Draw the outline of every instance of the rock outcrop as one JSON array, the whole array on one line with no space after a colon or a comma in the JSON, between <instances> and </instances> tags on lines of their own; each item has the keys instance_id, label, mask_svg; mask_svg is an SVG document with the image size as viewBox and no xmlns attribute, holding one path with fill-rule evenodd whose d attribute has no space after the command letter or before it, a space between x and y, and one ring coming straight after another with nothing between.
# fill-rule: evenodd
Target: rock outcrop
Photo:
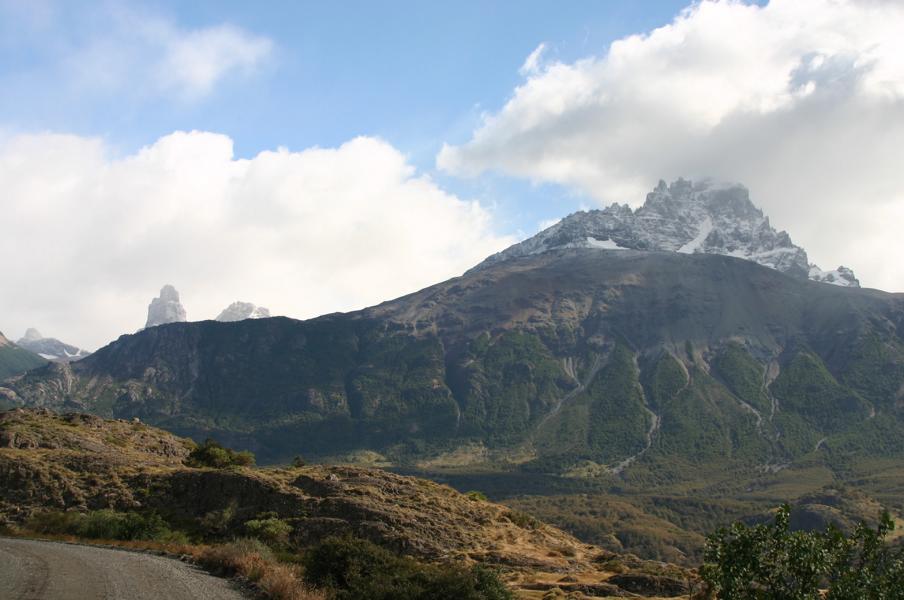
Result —
<instances>
[{"instance_id":1,"label":"rock outcrop","mask_svg":"<svg viewBox=\"0 0 904 600\"><path fill-rule=\"evenodd\" d=\"M180 301L180 296L178 291L171 285L166 285L161 289L159 297L153 299L148 308L148 316L145 328L149 328L159 325L187 321L186 312Z\"/></svg>"}]
</instances>

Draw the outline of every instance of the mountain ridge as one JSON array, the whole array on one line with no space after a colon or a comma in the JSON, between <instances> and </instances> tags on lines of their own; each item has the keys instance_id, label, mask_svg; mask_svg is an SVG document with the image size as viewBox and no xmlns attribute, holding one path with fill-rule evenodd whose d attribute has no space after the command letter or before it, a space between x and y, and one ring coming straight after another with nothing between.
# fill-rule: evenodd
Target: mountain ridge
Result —
<instances>
[{"instance_id":1,"label":"mountain ridge","mask_svg":"<svg viewBox=\"0 0 904 600\"><path fill-rule=\"evenodd\" d=\"M904 383L904 295L819 284L727 256L575 248L548 252L498 264L361 311L298 321L283 318L170 324L123 337L78 363L48 367L8 381L0 394L9 403L83 410L144 420L193 436L215 434L273 460L296 451L323 455L372 450L395 461L416 461L477 443L488 458L542 465L563 473L580 465L619 477L651 469L662 476L666 455L692 463L700 458L682 441L702 434L677 408L689 402L718 435L700 438L710 461L728 460L740 468L786 462L810 452L820 439L856 435L878 411L897 422L900 408L894 394ZM770 372L778 372L769 388L782 399L776 412L768 393L748 390L741 381ZM673 391L657 391L655 379L680 381ZM812 397L799 378L812 379L824 399ZM886 363L863 359L877 351Z\"/></svg>"},{"instance_id":2,"label":"mountain ridge","mask_svg":"<svg viewBox=\"0 0 904 600\"><path fill-rule=\"evenodd\" d=\"M775 230L761 210L751 202L747 188L739 184L726 184L707 179L695 182L680 178L668 185L662 180L646 197L644 204L634 211L627 205L613 204L607 208L573 213L535 235L490 257L471 270L478 270L490 264L556 249L583 247L616 250L624 249L686 253L706 252L743 258L797 277L843 286L859 287L859 282L850 269L842 266L832 271L824 271L809 261L805 250L793 244L788 232Z\"/></svg>"}]
</instances>

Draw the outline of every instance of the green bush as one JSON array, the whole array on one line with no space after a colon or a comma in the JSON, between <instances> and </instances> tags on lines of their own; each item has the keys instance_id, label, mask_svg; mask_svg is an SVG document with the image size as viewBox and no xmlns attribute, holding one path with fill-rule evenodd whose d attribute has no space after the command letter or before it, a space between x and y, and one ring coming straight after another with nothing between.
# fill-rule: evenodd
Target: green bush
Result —
<instances>
[{"instance_id":1,"label":"green bush","mask_svg":"<svg viewBox=\"0 0 904 600\"><path fill-rule=\"evenodd\" d=\"M249 536L260 540L268 544L276 546L283 546L288 543L289 537L292 531L292 526L287 522L276 517L267 517L247 521L244 525L246 531Z\"/></svg>"},{"instance_id":2,"label":"green bush","mask_svg":"<svg viewBox=\"0 0 904 600\"><path fill-rule=\"evenodd\" d=\"M889 600L904 600L904 549L893 550L884 540L893 527L893 522L886 513L875 530L862 523L849 537L832 527L823 532L790 531L790 508L786 505L779 510L773 523L750 527L740 523L719 530L708 539L701 574L713 594L719 599L746 600L856 600L862 599Z\"/></svg>"},{"instance_id":3,"label":"green bush","mask_svg":"<svg viewBox=\"0 0 904 600\"><path fill-rule=\"evenodd\" d=\"M476 501L485 501L483 502L489 501L487 497L484 493L480 491L473 490L467 492L466 495L469 500Z\"/></svg>"},{"instance_id":4,"label":"green bush","mask_svg":"<svg viewBox=\"0 0 904 600\"><path fill-rule=\"evenodd\" d=\"M27 522L27 528L38 533L70 535L91 539L130 540L148 540L182 542L188 540L183 533L172 531L166 522L156 513L143 514L132 512L121 512L105 509L86 513L53 511L34 514Z\"/></svg>"},{"instance_id":5,"label":"green bush","mask_svg":"<svg viewBox=\"0 0 904 600\"><path fill-rule=\"evenodd\" d=\"M505 586L494 571L479 566L468 569L457 566L424 564L409 557L399 556L368 541L349 537L328 538L305 554L305 577L311 585L333 589L335 600L511 600L515 597Z\"/></svg>"},{"instance_id":6,"label":"green bush","mask_svg":"<svg viewBox=\"0 0 904 600\"><path fill-rule=\"evenodd\" d=\"M532 516L526 513L520 511L510 510L503 515L511 522L522 529L534 530L540 527L541 522Z\"/></svg>"},{"instance_id":7,"label":"green bush","mask_svg":"<svg viewBox=\"0 0 904 600\"><path fill-rule=\"evenodd\" d=\"M220 444L212 439L207 439L204 443L194 448L187 459L186 464L193 467L207 467L220 469L224 468L242 466L251 466L255 464L255 456L249 451L237 452Z\"/></svg>"}]
</instances>

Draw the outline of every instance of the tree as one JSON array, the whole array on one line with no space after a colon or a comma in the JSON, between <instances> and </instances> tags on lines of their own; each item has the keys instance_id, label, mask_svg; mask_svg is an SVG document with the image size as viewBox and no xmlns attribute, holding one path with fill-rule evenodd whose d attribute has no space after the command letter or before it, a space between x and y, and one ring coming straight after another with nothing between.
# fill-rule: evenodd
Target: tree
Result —
<instances>
[{"instance_id":1,"label":"tree","mask_svg":"<svg viewBox=\"0 0 904 600\"><path fill-rule=\"evenodd\" d=\"M223 468L239 466L252 466L255 462L255 456L249 451L237 452L220 444L209 437L204 443L194 448L190 453L186 461L187 466L200 467Z\"/></svg>"},{"instance_id":2,"label":"tree","mask_svg":"<svg viewBox=\"0 0 904 600\"><path fill-rule=\"evenodd\" d=\"M884 540L893 528L893 522L886 512L875 530L862 522L849 537L831 525L825 532L790 531L790 507L786 505L778 510L772 523L750 526L738 523L713 533L707 540L701 576L708 585L710 597L735 600L884 600L904 600L904 549L893 550Z\"/></svg>"}]
</instances>

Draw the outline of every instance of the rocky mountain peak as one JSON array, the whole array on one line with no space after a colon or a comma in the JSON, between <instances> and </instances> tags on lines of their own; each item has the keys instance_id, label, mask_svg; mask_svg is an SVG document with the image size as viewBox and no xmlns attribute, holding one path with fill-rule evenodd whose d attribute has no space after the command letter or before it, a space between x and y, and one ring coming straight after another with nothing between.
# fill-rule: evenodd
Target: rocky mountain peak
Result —
<instances>
[{"instance_id":1,"label":"rocky mountain peak","mask_svg":"<svg viewBox=\"0 0 904 600\"><path fill-rule=\"evenodd\" d=\"M726 184L707 179L695 182L680 178L669 184L661 180L647 196L644 205L634 211L627 205L614 204L607 208L574 213L530 238L488 258L475 269L506 260L563 248L596 248L610 250L631 250L721 254L749 260L795 277L846 286L860 286L852 271L841 267L835 271L823 271L810 263L804 249L794 244L787 232L774 230L765 214L750 201L748 189L740 184Z\"/></svg>"},{"instance_id":2,"label":"rocky mountain peak","mask_svg":"<svg viewBox=\"0 0 904 600\"><path fill-rule=\"evenodd\" d=\"M180 301L180 296L178 291L171 285L167 284L161 289L159 297L153 299L148 308L148 316L146 324L146 328L169 323L180 322L185 322L187 318L186 312Z\"/></svg>"},{"instance_id":3,"label":"rocky mountain peak","mask_svg":"<svg viewBox=\"0 0 904 600\"><path fill-rule=\"evenodd\" d=\"M269 310L264 307L260 307L252 303L237 301L231 304L227 307L217 316L216 320L222 322L231 322L249 319L267 318L271 316Z\"/></svg>"},{"instance_id":4,"label":"rocky mountain peak","mask_svg":"<svg viewBox=\"0 0 904 600\"><path fill-rule=\"evenodd\" d=\"M31 341L39 341L45 338L36 328L28 328L23 336L22 340Z\"/></svg>"},{"instance_id":5,"label":"rocky mountain peak","mask_svg":"<svg viewBox=\"0 0 904 600\"><path fill-rule=\"evenodd\" d=\"M16 342L17 345L38 355L47 360L55 362L69 362L89 356L90 352L73 345L63 342L58 339L45 337L35 328L28 328L23 337Z\"/></svg>"}]
</instances>

